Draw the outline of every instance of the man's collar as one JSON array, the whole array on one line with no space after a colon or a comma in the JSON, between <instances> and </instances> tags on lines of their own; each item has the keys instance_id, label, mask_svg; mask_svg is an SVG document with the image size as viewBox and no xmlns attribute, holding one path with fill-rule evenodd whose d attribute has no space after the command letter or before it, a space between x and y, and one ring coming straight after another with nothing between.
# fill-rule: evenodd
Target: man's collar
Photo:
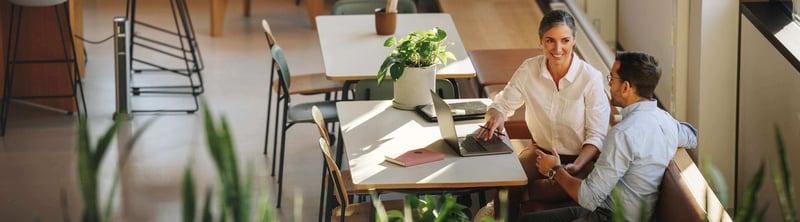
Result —
<instances>
[{"instance_id":1,"label":"man's collar","mask_svg":"<svg viewBox=\"0 0 800 222\"><path fill-rule=\"evenodd\" d=\"M637 110L641 110L658 109L657 102L656 100L652 99L650 100L645 100L634 103L627 106L622 109L620 113L624 117Z\"/></svg>"}]
</instances>

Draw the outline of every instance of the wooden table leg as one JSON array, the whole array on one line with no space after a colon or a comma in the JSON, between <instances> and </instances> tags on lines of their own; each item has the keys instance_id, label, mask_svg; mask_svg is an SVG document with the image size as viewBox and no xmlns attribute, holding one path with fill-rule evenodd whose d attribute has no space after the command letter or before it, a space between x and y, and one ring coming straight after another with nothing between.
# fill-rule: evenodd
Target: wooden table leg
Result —
<instances>
[{"instance_id":1,"label":"wooden table leg","mask_svg":"<svg viewBox=\"0 0 800 222\"><path fill-rule=\"evenodd\" d=\"M224 22L227 0L211 0L211 29L210 34L213 38L221 35L223 30Z\"/></svg>"},{"instance_id":2,"label":"wooden table leg","mask_svg":"<svg viewBox=\"0 0 800 222\"><path fill-rule=\"evenodd\" d=\"M306 7L310 22L311 28L316 30L316 22L315 17L321 15L322 13L323 8L324 0L305 0Z\"/></svg>"},{"instance_id":3,"label":"wooden table leg","mask_svg":"<svg viewBox=\"0 0 800 222\"><path fill-rule=\"evenodd\" d=\"M245 17L249 17L251 14L251 0L244 0L244 11L243 13Z\"/></svg>"}]
</instances>

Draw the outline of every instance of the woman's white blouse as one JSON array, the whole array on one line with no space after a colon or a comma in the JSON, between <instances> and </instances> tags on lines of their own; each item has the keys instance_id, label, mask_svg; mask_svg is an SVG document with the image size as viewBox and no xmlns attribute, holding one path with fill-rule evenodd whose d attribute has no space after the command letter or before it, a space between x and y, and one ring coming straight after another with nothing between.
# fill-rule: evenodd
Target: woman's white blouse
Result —
<instances>
[{"instance_id":1,"label":"woman's white blouse","mask_svg":"<svg viewBox=\"0 0 800 222\"><path fill-rule=\"evenodd\" d=\"M601 73L573 53L572 63L567 73L561 80L558 89L546 66L546 57L542 55L528 59L522 63L506 86L495 98L490 108L494 108L508 116L513 115L514 111L523 105L527 105L525 115L526 123L537 145L546 149L557 148L560 154L573 155L578 155L584 144L593 144L599 149L603 147L603 141L608 129L610 110L609 102L603 86L605 82Z\"/></svg>"}]
</instances>

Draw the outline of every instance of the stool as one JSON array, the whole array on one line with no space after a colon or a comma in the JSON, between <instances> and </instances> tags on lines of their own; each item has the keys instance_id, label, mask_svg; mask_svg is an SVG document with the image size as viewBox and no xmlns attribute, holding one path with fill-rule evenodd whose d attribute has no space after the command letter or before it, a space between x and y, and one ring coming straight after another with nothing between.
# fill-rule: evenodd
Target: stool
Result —
<instances>
[{"instance_id":1,"label":"stool","mask_svg":"<svg viewBox=\"0 0 800 222\"><path fill-rule=\"evenodd\" d=\"M137 0L126 0L126 16L129 22L130 44L130 60L131 82L137 82L133 76L151 76L150 79L139 80L140 84L131 85L131 92L135 98L144 94L154 95L147 98L153 98L161 95L161 98L174 98L178 95L190 95L194 105L190 107L160 108L152 109L132 109L131 113L185 113L192 114L199 110L198 96L204 93L204 84L201 72L204 68L203 58L199 48L186 0L170 0L164 2L169 2L173 20L172 24L164 23L164 25L174 26L174 28L165 28L137 20ZM172 74L185 78L186 83L174 83ZM179 67L171 67L177 63ZM143 73L149 73L155 75L147 75Z\"/></svg>"},{"instance_id":2,"label":"stool","mask_svg":"<svg viewBox=\"0 0 800 222\"><path fill-rule=\"evenodd\" d=\"M43 99L66 98L72 98L75 103L75 108L78 113L78 118L81 118L81 106L86 113L86 107L80 73L78 68L72 31L70 24L69 12L67 0L8 0L11 4L7 54L5 75L4 82L4 91L2 103L2 110L0 110L0 136L4 136L9 112L8 108L11 98L28 99ZM23 12L26 7L53 7L62 45L64 59L41 59L19 60L17 56L19 44L20 32L22 24ZM16 65L31 64L39 64L42 63L66 63L72 94L64 95L46 95L24 96L13 96L12 93L13 82ZM63 8L63 14L66 19L66 33L64 33L64 27L62 27L61 14L59 7ZM79 89L81 98L79 103L77 96ZM73 111L68 111L67 114L71 115ZM68 39L64 37L65 34L69 36Z\"/></svg>"}]
</instances>

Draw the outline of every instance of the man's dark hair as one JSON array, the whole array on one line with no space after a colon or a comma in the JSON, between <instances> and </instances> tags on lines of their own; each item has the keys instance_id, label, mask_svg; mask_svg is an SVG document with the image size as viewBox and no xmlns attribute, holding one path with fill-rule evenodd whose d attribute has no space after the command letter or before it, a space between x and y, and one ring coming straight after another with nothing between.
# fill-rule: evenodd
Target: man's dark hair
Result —
<instances>
[{"instance_id":1,"label":"man's dark hair","mask_svg":"<svg viewBox=\"0 0 800 222\"><path fill-rule=\"evenodd\" d=\"M567 25L571 29L573 37L575 36L576 30L575 22L573 17L568 13L562 10L552 10L544 15L540 23L539 30L538 30L540 38L542 38L543 34L555 26L560 25Z\"/></svg>"},{"instance_id":2,"label":"man's dark hair","mask_svg":"<svg viewBox=\"0 0 800 222\"><path fill-rule=\"evenodd\" d=\"M658 62L654 57L642 52L622 52L617 54L616 60L620 62L620 67L618 71L621 80L629 82L633 87L637 89L637 95L644 98L653 99L654 91L659 81L661 73Z\"/></svg>"}]
</instances>

